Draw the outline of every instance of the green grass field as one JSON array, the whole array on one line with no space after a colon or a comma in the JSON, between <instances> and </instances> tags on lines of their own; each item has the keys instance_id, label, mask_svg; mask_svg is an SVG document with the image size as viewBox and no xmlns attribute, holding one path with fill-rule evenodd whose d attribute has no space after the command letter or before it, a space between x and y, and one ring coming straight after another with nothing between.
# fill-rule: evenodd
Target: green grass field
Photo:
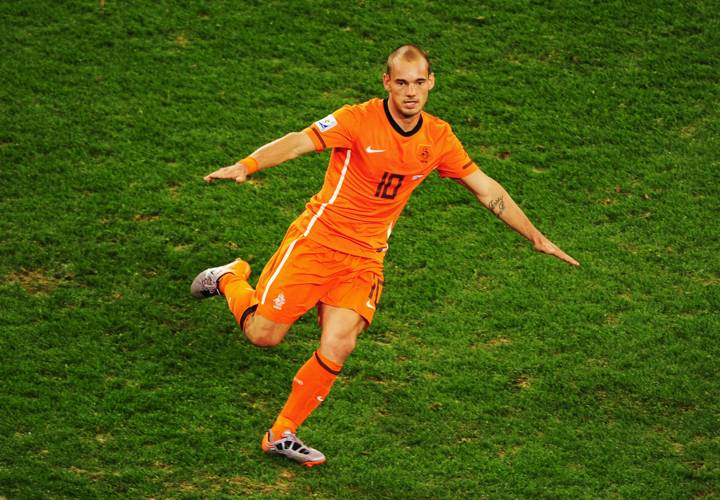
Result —
<instances>
[{"instance_id":1,"label":"green grass field","mask_svg":"<svg viewBox=\"0 0 720 500\"><path fill-rule=\"evenodd\" d=\"M516 1L399 3L387 1L106 1L16 1L0 5L0 498L54 498L270 496L337 498L418 497L676 498L717 497L720 492L720 19L717 1ZM202 176L345 105L383 94L380 78L388 51L405 42L419 43L431 52L438 81L427 110L449 121L478 164L506 187L540 229L583 264L577 270L539 253L488 213L461 186L433 175L413 196L391 240L382 305L327 400L302 428L301 437L330 457L326 465L309 470L261 454L258 442L282 405L296 371L315 348L319 333L312 313L301 320L279 348L261 351L245 342L222 300L192 301L188 285L198 271L242 255L259 273L291 222L321 185L328 155L311 155L257 175L246 185L202 183Z\"/></svg>"}]
</instances>

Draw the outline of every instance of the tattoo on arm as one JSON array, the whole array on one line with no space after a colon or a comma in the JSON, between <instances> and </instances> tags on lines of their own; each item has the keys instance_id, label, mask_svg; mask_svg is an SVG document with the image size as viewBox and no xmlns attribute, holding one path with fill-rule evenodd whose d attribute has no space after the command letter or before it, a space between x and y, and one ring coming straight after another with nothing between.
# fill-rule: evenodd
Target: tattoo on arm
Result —
<instances>
[{"instance_id":1,"label":"tattoo on arm","mask_svg":"<svg viewBox=\"0 0 720 500\"><path fill-rule=\"evenodd\" d=\"M504 201L502 195L496 199L491 201L489 205L489 209L498 217L502 214L505 209Z\"/></svg>"}]
</instances>

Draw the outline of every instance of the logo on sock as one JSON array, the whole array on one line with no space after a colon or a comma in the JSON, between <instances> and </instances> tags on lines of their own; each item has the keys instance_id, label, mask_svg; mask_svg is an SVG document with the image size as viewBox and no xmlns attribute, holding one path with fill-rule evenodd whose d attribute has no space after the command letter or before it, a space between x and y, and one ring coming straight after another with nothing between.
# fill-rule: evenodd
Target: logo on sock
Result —
<instances>
[{"instance_id":1,"label":"logo on sock","mask_svg":"<svg viewBox=\"0 0 720 500\"><path fill-rule=\"evenodd\" d=\"M273 308L276 310L281 311L286 301L284 294L281 292L273 301Z\"/></svg>"}]
</instances>

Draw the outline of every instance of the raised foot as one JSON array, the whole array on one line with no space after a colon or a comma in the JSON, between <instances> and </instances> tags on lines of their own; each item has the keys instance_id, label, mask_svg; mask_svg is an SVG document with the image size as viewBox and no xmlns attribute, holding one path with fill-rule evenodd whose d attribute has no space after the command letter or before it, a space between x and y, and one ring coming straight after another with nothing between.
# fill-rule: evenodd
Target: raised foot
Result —
<instances>
[{"instance_id":1,"label":"raised foot","mask_svg":"<svg viewBox=\"0 0 720 500\"><path fill-rule=\"evenodd\" d=\"M234 274L247 280L250 275L251 269L248 263L239 258L232 262L223 266L215 267L206 269L198 274L194 279L191 285L191 295L196 298L202 299L214 296L220 294L218 283L221 277L227 274Z\"/></svg>"}]
</instances>

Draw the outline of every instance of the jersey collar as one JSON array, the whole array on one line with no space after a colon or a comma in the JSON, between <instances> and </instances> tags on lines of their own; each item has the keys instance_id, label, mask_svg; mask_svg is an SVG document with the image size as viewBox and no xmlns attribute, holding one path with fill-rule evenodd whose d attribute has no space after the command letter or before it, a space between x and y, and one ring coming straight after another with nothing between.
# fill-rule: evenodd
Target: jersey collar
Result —
<instances>
[{"instance_id":1,"label":"jersey collar","mask_svg":"<svg viewBox=\"0 0 720 500\"><path fill-rule=\"evenodd\" d=\"M397 123L392 116L389 109L388 103L388 99L386 97L383 101L384 110L388 121L396 132L405 137L409 137L413 135L418 132L421 128L423 123L423 118L421 114L417 123L415 127L409 131L403 130Z\"/></svg>"}]
</instances>

